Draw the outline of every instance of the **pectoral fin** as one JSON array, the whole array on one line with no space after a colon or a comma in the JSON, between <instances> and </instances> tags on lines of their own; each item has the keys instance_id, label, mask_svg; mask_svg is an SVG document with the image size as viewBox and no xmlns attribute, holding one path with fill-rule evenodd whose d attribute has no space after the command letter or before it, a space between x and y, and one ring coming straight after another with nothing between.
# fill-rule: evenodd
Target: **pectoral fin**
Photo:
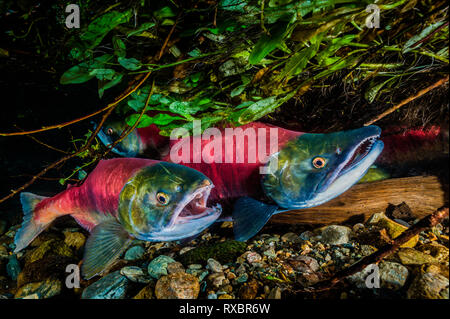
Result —
<instances>
[{"instance_id":1,"label":"pectoral fin","mask_svg":"<svg viewBox=\"0 0 450 319\"><path fill-rule=\"evenodd\" d=\"M242 197L236 201L233 211L233 228L236 240L241 241L245 241L257 234L277 210L278 207L274 205L268 205L258 201L249 197Z\"/></svg>"},{"instance_id":2,"label":"pectoral fin","mask_svg":"<svg viewBox=\"0 0 450 319\"><path fill-rule=\"evenodd\" d=\"M124 251L130 244L132 240L129 235L115 219L112 218L101 223L94 227L86 243L83 263L81 269L82 276L87 280L102 273L110 267L113 263Z\"/></svg>"}]
</instances>

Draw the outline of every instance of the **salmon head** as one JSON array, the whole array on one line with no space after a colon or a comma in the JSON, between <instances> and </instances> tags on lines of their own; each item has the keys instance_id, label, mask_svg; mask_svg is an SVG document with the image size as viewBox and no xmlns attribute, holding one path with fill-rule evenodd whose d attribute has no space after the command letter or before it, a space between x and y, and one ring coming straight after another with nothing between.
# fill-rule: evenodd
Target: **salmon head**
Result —
<instances>
[{"instance_id":1,"label":"salmon head","mask_svg":"<svg viewBox=\"0 0 450 319\"><path fill-rule=\"evenodd\" d=\"M133 130L119 143L112 149L112 152L125 157L135 157L142 153L144 149L144 146L139 135L137 130ZM127 127L126 123L119 121L114 122L110 122L104 125L99 131L98 136L103 144L107 146L113 143L118 140L124 131Z\"/></svg>"},{"instance_id":2,"label":"salmon head","mask_svg":"<svg viewBox=\"0 0 450 319\"><path fill-rule=\"evenodd\" d=\"M272 155L278 161L277 165L271 172L263 177L262 182L265 193L282 208L305 208L320 205L340 195L361 179L380 154L383 148L383 142L379 140L381 129L376 126L368 126L359 129L323 134L306 133L287 143L279 152Z\"/></svg>"},{"instance_id":3,"label":"salmon head","mask_svg":"<svg viewBox=\"0 0 450 319\"><path fill-rule=\"evenodd\" d=\"M145 167L136 173L125 185L120 194L118 213L118 218L120 223L128 233L139 239L149 241L167 241L178 240L196 235L212 224L221 214L220 206L210 208L206 206L210 192L214 185L207 177L198 171L188 167L171 163L161 162L154 165Z\"/></svg>"}]
</instances>

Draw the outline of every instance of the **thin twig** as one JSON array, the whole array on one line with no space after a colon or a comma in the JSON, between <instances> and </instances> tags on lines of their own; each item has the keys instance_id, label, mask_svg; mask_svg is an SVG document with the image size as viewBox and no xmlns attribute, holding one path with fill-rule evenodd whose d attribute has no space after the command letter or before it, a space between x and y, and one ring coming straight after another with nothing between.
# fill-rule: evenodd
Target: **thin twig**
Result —
<instances>
[{"instance_id":1,"label":"thin twig","mask_svg":"<svg viewBox=\"0 0 450 319\"><path fill-rule=\"evenodd\" d=\"M449 207L441 207L431 214L425 217L405 231L401 235L394 239L391 243L384 246L369 256L363 258L353 265L338 272L330 278L324 281L322 281L310 287L295 291L296 293L305 292L318 292L331 289L334 286L346 278L361 271L371 264L377 264L384 258L396 252L401 246L420 233L425 230L435 226L449 215Z\"/></svg>"},{"instance_id":2,"label":"thin twig","mask_svg":"<svg viewBox=\"0 0 450 319\"><path fill-rule=\"evenodd\" d=\"M178 16L168 35L165 40L161 49L156 59L156 61L159 61L161 58L168 43L176 27L178 20L178 19L180 15L178 15Z\"/></svg>"},{"instance_id":3,"label":"thin twig","mask_svg":"<svg viewBox=\"0 0 450 319\"><path fill-rule=\"evenodd\" d=\"M30 131L15 132L9 133L0 133L0 136L16 136L33 134L50 130L55 129L63 128L63 127L71 125L87 119L104 112L114 107L119 103L126 98L141 86L141 85L147 78L149 74L147 74L135 88L127 92L120 97L114 102L109 104L105 107L95 112L77 119L73 120L67 122L38 129Z\"/></svg>"},{"instance_id":4,"label":"thin twig","mask_svg":"<svg viewBox=\"0 0 450 319\"><path fill-rule=\"evenodd\" d=\"M33 175L32 179L20 187L16 189L12 190L10 194L0 199L0 203L1 203L14 196L18 193L22 191L31 185L39 178L45 174L50 170L87 150L95 138L105 122L112 112L117 106L120 101L127 96L138 89L145 81L149 76L151 72L148 72L143 78L133 89L129 90L129 92L124 94L124 97L119 98L114 102L109 105L111 105L107 111L103 116L98 126L83 147L74 152L70 154L65 156L49 165L44 169L34 176Z\"/></svg>"},{"instance_id":5,"label":"thin twig","mask_svg":"<svg viewBox=\"0 0 450 319\"><path fill-rule=\"evenodd\" d=\"M398 104L390 108L375 118L364 124L364 126L367 126L372 124L386 116L395 111L404 105L422 96L435 88L439 87L450 80L448 74L446 77L441 79L430 86L424 89L420 90L417 94L413 95L402 101Z\"/></svg>"}]
</instances>

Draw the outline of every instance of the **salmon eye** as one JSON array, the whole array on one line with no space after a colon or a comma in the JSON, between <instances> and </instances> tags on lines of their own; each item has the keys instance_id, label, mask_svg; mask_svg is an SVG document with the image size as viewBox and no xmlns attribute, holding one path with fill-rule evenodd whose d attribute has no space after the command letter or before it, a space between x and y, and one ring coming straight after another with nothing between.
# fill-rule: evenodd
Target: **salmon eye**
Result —
<instances>
[{"instance_id":1,"label":"salmon eye","mask_svg":"<svg viewBox=\"0 0 450 319\"><path fill-rule=\"evenodd\" d=\"M323 168L326 164L326 162L325 158L321 157L315 157L312 161L313 166L318 169Z\"/></svg>"},{"instance_id":2,"label":"salmon eye","mask_svg":"<svg viewBox=\"0 0 450 319\"><path fill-rule=\"evenodd\" d=\"M169 196L166 194L162 192L158 192L156 196L156 198L159 204L163 205L167 205L169 201Z\"/></svg>"},{"instance_id":3,"label":"salmon eye","mask_svg":"<svg viewBox=\"0 0 450 319\"><path fill-rule=\"evenodd\" d=\"M106 132L108 136L109 135L111 135L115 132L114 131L112 128L108 128Z\"/></svg>"}]
</instances>

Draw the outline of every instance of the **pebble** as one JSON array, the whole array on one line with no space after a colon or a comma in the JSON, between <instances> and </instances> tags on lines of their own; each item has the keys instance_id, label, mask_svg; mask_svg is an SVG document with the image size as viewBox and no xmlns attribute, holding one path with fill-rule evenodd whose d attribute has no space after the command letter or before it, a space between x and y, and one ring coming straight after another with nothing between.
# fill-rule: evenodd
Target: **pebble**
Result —
<instances>
[{"instance_id":1,"label":"pebble","mask_svg":"<svg viewBox=\"0 0 450 319\"><path fill-rule=\"evenodd\" d=\"M349 242L349 236L351 233L351 229L345 226L333 225L329 225L331 226L327 226L322 230L321 235L321 241L324 243L332 245L339 245L344 244Z\"/></svg>"},{"instance_id":2,"label":"pebble","mask_svg":"<svg viewBox=\"0 0 450 319\"><path fill-rule=\"evenodd\" d=\"M175 262L176 261L172 258L164 255L160 255L151 261L148 266L148 272L150 276L156 279L158 279L162 276L164 275L168 275L167 268L168 264Z\"/></svg>"},{"instance_id":3,"label":"pebble","mask_svg":"<svg viewBox=\"0 0 450 319\"><path fill-rule=\"evenodd\" d=\"M276 287L272 289L269 294L267 298L268 299L281 299L281 289L280 287Z\"/></svg>"},{"instance_id":4,"label":"pebble","mask_svg":"<svg viewBox=\"0 0 450 319\"><path fill-rule=\"evenodd\" d=\"M243 283L247 281L248 279L248 274L246 273L241 274L238 278L237 276L236 280L239 283Z\"/></svg>"},{"instance_id":5,"label":"pebble","mask_svg":"<svg viewBox=\"0 0 450 319\"><path fill-rule=\"evenodd\" d=\"M116 271L105 276L84 289L81 298L84 299L124 299L126 295L127 290L129 286L129 280L125 276L121 275L120 271Z\"/></svg>"},{"instance_id":6,"label":"pebble","mask_svg":"<svg viewBox=\"0 0 450 319\"><path fill-rule=\"evenodd\" d=\"M155 289L155 294L158 299L196 299L200 291L200 287L198 279L195 276L185 273L178 272L161 277L156 284Z\"/></svg>"},{"instance_id":7,"label":"pebble","mask_svg":"<svg viewBox=\"0 0 450 319\"><path fill-rule=\"evenodd\" d=\"M249 264L251 264L256 263L261 261L262 260L262 256L255 252L249 252L246 256L246 258Z\"/></svg>"},{"instance_id":8,"label":"pebble","mask_svg":"<svg viewBox=\"0 0 450 319\"><path fill-rule=\"evenodd\" d=\"M443 276L438 274L428 273L424 273L426 274L421 274L414 279L409 288L407 292L407 297L410 299L449 299L449 280Z\"/></svg>"},{"instance_id":9,"label":"pebble","mask_svg":"<svg viewBox=\"0 0 450 319\"><path fill-rule=\"evenodd\" d=\"M189 269L197 270L202 269L203 266L200 264L191 264L188 266L188 270Z\"/></svg>"},{"instance_id":10,"label":"pebble","mask_svg":"<svg viewBox=\"0 0 450 319\"><path fill-rule=\"evenodd\" d=\"M167 265L167 270L168 274L173 273L181 272L185 272L184 266L179 262L172 262Z\"/></svg>"},{"instance_id":11,"label":"pebble","mask_svg":"<svg viewBox=\"0 0 450 319\"><path fill-rule=\"evenodd\" d=\"M412 248L403 248L398 251L397 255L403 265L420 265L428 263L432 263L436 262L436 259L429 255L425 253L419 251Z\"/></svg>"},{"instance_id":12,"label":"pebble","mask_svg":"<svg viewBox=\"0 0 450 319\"><path fill-rule=\"evenodd\" d=\"M255 279L253 279L247 283L243 284L239 290L239 297L243 299L255 299L258 289L260 285Z\"/></svg>"},{"instance_id":13,"label":"pebble","mask_svg":"<svg viewBox=\"0 0 450 319\"><path fill-rule=\"evenodd\" d=\"M119 270L107 275L84 289L81 298L84 299L124 299L129 285L129 281L126 277L121 275Z\"/></svg>"},{"instance_id":14,"label":"pebble","mask_svg":"<svg viewBox=\"0 0 450 319\"><path fill-rule=\"evenodd\" d=\"M224 284L226 279L224 273L222 272L218 273L215 273L211 274L207 277L207 281L211 283L212 286L217 288L223 285Z\"/></svg>"},{"instance_id":15,"label":"pebble","mask_svg":"<svg viewBox=\"0 0 450 319\"><path fill-rule=\"evenodd\" d=\"M181 255L195 248L196 247L192 247L188 246L186 247L182 247L184 248L180 249L179 254Z\"/></svg>"},{"instance_id":16,"label":"pebble","mask_svg":"<svg viewBox=\"0 0 450 319\"><path fill-rule=\"evenodd\" d=\"M223 268L221 264L219 262L212 258L209 258L207 261L207 266L205 267L215 273L217 273L222 272Z\"/></svg>"},{"instance_id":17,"label":"pebble","mask_svg":"<svg viewBox=\"0 0 450 319\"><path fill-rule=\"evenodd\" d=\"M301 241L301 238L296 234L292 232L289 232L281 236L281 240L284 242L288 242L297 243Z\"/></svg>"},{"instance_id":18,"label":"pebble","mask_svg":"<svg viewBox=\"0 0 450 319\"><path fill-rule=\"evenodd\" d=\"M379 270L381 287L390 289L397 290L403 287L408 277L409 272L406 267L398 263L394 262L385 261L379 264Z\"/></svg>"},{"instance_id":19,"label":"pebble","mask_svg":"<svg viewBox=\"0 0 450 319\"><path fill-rule=\"evenodd\" d=\"M126 266L120 270L120 274L124 276L128 279L133 282L142 283L149 283L151 282L151 278L146 274L144 272L140 267L134 266Z\"/></svg>"},{"instance_id":20,"label":"pebble","mask_svg":"<svg viewBox=\"0 0 450 319\"><path fill-rule=\"evenodd\" d=\"M311 257L302 255L303 256L300 256L294 257L288 260L288 264L292 266L295 271L302 273L312 273L316 272L320 268L319 264L316 259L315 259Z\"/></svg>"},{"instance_id":21,"label":"pebble","mask_svg":"<svg viewBox=\"0 0 450 319\"><path fill-rule=\"evenodd\" d=\"M145 250L142 246L138 245L130 248L126 251L124 258L125 260L129 260L131 261L140 259L145 254Z\"/></svg>"},{"instance_id":22,"label":"pebble","mask_svg":"<svg viewBox=\"0 0 450 319\"><path fill-rule=\"evenodd\" d=\"M48 279L41 282L27 284L19 288L14 297L14 298L19 299L46 299L60 294L62 288L62 284L60 280L54 279Z\"/></svg>"},{"instance_id":23,"label":"pebble","mask_svg":"<svg viewBox=\"0 0 450 319\"><path fill-rule=\"evenodd\" d=\"M13 280L17 280L17 276L18 278L20 271L21 273L21 268L16 256L17 255L11 255L8 262L6 266L8 276Z\"/></svg>"}]
</instances>

